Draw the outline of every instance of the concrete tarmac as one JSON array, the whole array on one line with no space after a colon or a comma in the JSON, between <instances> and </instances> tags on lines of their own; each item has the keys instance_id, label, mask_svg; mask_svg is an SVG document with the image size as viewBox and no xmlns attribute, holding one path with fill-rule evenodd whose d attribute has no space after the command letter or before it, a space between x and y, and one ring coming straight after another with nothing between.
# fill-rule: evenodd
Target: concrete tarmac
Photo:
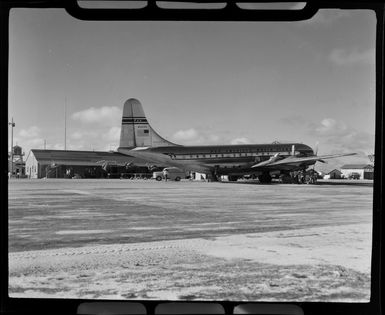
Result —
<instances>
[{"instance_id":1,"label":"concrete tarmac","mask_svg":"<svg viewBox=\"0 0 385 315\"><path fill-rule=\"evenodd\" d=\"M10 282L11 292L16 296L137 299L144 298L159 299L214 299L220 298L240 300L367 301L370 295L370 269L372 202L373 187L354 185L240 185L235 183L181 182L159 182L148 180L51 180L10 180L9 185L9 226Z\"/></svg>"},{"instance_id":2,"label":"concrete tarmac","mask_svg":"<svg viewBox=\"0 0 385 315\"><path fill-rule=\"evenodd\" d=\"M150 180L80 180L50 179L48 180L14 180L9 183L9 248L11 252L17 251L118 243L128 243L200 237L208 238L223 235L298 229L307 227L330 226L359 223L371 223L372 188L359 186L299 185L244 185L187 181L177 182L158 182Z\"/></svg>"}]
</instances>

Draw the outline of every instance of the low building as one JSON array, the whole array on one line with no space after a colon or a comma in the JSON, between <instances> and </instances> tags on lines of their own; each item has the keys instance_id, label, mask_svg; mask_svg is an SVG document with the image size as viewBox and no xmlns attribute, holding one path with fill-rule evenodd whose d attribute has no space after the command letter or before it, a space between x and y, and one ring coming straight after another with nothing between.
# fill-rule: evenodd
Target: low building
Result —
<instances>
[{"instance_id":1,"label":"low building","mask_svg":"<svg viewBox=\"0 0 385 315\"><path fill-rule=\"evenodd\" d=\"M335 169L331 171L326 175L328 175L328 179L341 179L342 177L342 172L340 170L336 169Z\"/></svg>"},{"instance_id":2,"label":"low building","mask_svg":"<svg viewBox=\"0 0 385 315\"><path fill-rule=\"evenodd\" d=\"M25 162L19 160L15 161L12 162L10 158L8 160L8 176L11 177L21 178L25 177Z\"/></svg>"},{"instance_id":3,"label":"low building","mask_svg":"<svg viewBox=\"0 0 385 315\"><path fill-rule=\"evenodd\" d=\"M341 167L342 176L345 178L351 178L368 179L372 180L374 177L374 166L370 164L348 164Z\"/></svg>"},{"instance_id":4,"label":"low building","mask_svg":"<svg viewBox=\"0 0 385 315\"><path fill-rule=\"evenodd\" d=\"M23 159L24 154L21 147L17 145L15 145L12 150L13 151L8 153L8 176L11 177L21 178L25 177L25 163Z\"/></svg>"},{"instance_id":5,"label":"low building","mask_svg":"<svg viewBox=\"0 0 385 315\"><path fill-rule=\"evenodd\" d=\"M194 180L200 180L204 181L207 180L207 174L196 172L192 172L190 176L191 179Z\"/></svg>"},{"instance_id":6,"label":"low building","mask_svg":"<svg viewBox=\"0 0 385 315\"><path fill-rule=\"evenodd\" d=\"M151 174L152 172L145 161L115 152L87 151L51 150L44 150L32 149L29 153L25 162L25 174L30 178L111 178L121 177L124 174L140 174L145 173Z\"/></svg>"}]
</instances>

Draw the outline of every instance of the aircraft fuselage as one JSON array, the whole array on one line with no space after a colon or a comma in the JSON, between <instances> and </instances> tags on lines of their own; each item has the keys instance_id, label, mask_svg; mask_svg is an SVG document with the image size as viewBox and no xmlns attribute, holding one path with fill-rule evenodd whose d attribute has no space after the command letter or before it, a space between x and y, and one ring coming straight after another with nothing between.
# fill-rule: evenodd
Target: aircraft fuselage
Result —
<instances>
[{"instance_id":1,"label":"aircraft fuselage","mask_svg":"<svg viewBox=\"0 0 385 315\"><path fill-rule=\"evenodd\" d=\"M293 155L300 157L314 156L314 152L309 146L299 143L287 143L283 144L253 144L231 145L191 146L173 146L149 148L148 151L153 153L162 154L169 157L173 161L180 163L184 163L188 164L196 162L206 165L211 168L214 167L218 175L259 173L270 170L268 166L257 170L250 167L256 164L256 163L269 160L270 158L278 153L280 159L286 158ZM280 168L285 171L285 165ZM291 151L294 145L295 151ZM294 168L290 166L290 171Z\"/></svg>"}]
</instances>

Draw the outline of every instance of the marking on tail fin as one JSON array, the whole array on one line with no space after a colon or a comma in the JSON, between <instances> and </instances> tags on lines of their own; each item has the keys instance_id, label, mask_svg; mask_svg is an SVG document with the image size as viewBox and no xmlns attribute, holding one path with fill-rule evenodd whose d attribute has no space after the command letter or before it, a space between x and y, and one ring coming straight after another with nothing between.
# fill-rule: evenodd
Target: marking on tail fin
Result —
<instances>
[{"instance_id":1,"label":"marking on tail fin","mask_svg":"<svg viewBox=\"0 0 385 315\"><path fill-rule=\"evenodd\" d=\"M148 124L146 117L123 117L122 120L122 124L141 124L143 123Z\"/></svg>"},{"instance_id":2,"label":"marking on tail fin","mask_svg":"<svg viewBox=\"0 0 385 315\"><path fill-rule=\"evenodd\" d=\"M138 100L134 99L129 99L124 103L122 119L120 143L120 148L128 148L145 146L149 147L172 146L178 146L162 137L156 132L153 129L150 125L146 117L141 104Z\"/></svg>"}]
</instances>

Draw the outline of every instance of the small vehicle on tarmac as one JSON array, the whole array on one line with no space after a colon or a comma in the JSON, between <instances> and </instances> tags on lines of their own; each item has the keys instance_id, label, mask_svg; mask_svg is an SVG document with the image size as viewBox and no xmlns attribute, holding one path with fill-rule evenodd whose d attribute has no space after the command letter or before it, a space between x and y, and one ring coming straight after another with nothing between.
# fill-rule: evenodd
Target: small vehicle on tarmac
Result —
<instances>
[{"instance_id":1,"label":"small vehicle on tarmac","mask_svg":"<svg viewBox=\"0 0 385 315\"><path fill-rule=\"evenodd\" d=\"M360 179L360 174L355 172L353 172L349 175L348 179Z\"/></svg>"},{"instance_id":2,"label":"small vehicle on tarmac","mask_svg":"<svg viewBox=\"0 0 385 315\"><path fill-rule=\"evenodd\" d=\"M169 168L164 168L163 171L159 172L154 172L152 177L158 181L164 180L162 179L169 180L180 181L181 179L186 178L186 173L182 170L178 168L174 167L167 167Z\"/></svg>"}]
</instances>

